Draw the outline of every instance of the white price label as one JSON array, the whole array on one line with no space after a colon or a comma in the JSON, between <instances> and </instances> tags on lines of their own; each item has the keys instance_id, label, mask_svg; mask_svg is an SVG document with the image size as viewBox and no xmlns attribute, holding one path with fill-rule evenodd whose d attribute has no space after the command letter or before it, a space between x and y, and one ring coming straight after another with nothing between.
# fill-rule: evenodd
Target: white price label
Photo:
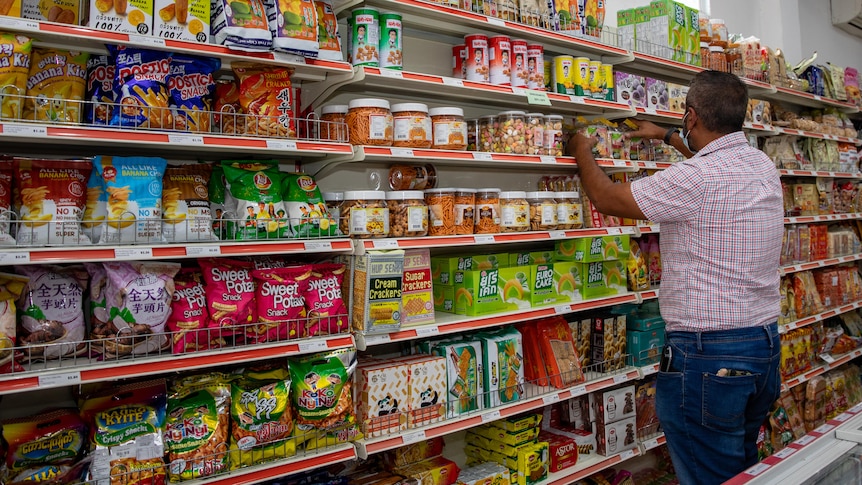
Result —
<instances>
[{"instance_id":1,"label":"white price label","mask_svg":"<svg viewBox=\"0 0 862 485\"><path fill-rule=\"evenodd\" d=\"M175 134L168 134L169 143L173 144L189 146L191 145L196 146L204 144L203 136L199 135Z\"/></svg>"},{"instance_id":2,"label":"white price label","mask_svg":"<svg viewBox=\"0 0 862 485\"><path fill-rule=\"evenodd\" d=\"M501 26L506 26L505 22L501 19L493 17L487 17L487 22L492 25Z\"/></svg>"},{"instance_id":3,"label":"white price label","mask_svg":"<svg viewBox=\"0 0 862 485\"><path fill-rule=\"evenodd\" d=\"M39 30L39 26L37 22L29 21L23 19L7 17L0 16L0 27L19 30Z\"/></svg>"},{"instance_id":4,"label":"white price label","mask_svg":"<svg viewBox=\"0 0 862 485\"><path fill-rule=\"evenodd\" d=\"M38 125L16 124L3 124L3 134L17 136L40 137L47 136L47 127Z\"/></svg>"},{"instance_id":5,"label":"white price label","mask_svg":"<svg viewBox=\"0 0 862 485\"><path fill-rule=\"evenodd\" d=\"M655 108L644 108L644 113L650 115L657 115L657 112Z\"/></svg>"},{"instance_id":6,"label":"white price label","mask_svg":"<svg viewBox=\"0 0 862 485\"><path fill-rule=\"evenodd\" d=\"M489 412L482 415L482 423L486 423L494 421L501 419L501 413L498 409L493 411Z\"/></svg>"},{"instance_id":7,"label":"white price label","mask_svg":"<svg viewBox=\"0 0 862 485\"><path fill-rule=\"evenodd\" d=\"M410 158L414 157L414 153L412 149L406 148L391 148L391 155L397 157L405 157Z\"/></svg>"},{"instance_id":8,"label":"white price label","mask_svg":"<svg viewBox=\"0 0 862 485\"><path fill-rule=\"evenodd\" d=\"M658 439L659 438L651 438L653 439L644 440L643 445L646 450L649 450L658 446L659 446Z\"/></svg>"},{"instance_id":9,"label":"white price label","mask_svg":"<svg viewBox=\"0 0 862 485\"><path fill-rule=\"evenodd\" d=\"M571 313L572 312L571 307L570 305L559 305L554 308L555 312L555 314L559 315Z\"/></svg>"},{"instance_id":10,"label":"white price label","mask_svg":"<svg viewBox=\"0 0 862 485\"><path fill-rule=\"evenodd\" d=\"M812 435L806 435L793 442L799 446L804 446L814 441L815 437Z\"/></svg>"},{"instance_id":11,"label":"white price label","mask_svg":"<svg viewBox=\"0 0 862 485\"><path fill-rule=\"evenodd\" d=\"M586 394L587 390L585 385L581 385L574 387L572 390L572 396L574 397Z\"/></svg>"},{"instance_id":12,"label":"white price label","mask_svg":"<svg viewBox=\"0 0 862 485\"><path fill-rule=\"evenodd\" d=\"M642 368L642 372L644 376L646 376L654 374L658 372L656 365L650 365Z\"/></svg>"},{"instance_id":13,"label":"white price label","mask_svg":"<svg viewBox=\"0 0 862 485\"><path fill-rule=\"evenodd\" d=\"M628 376L626 374L623 374L619 375L614 375L613 380L614 384L625 382L628 380Z\"/></svg>"},{"instance_id":14,"label":"white price label","mask_svg":"<svg viewBox=\"0 0 862 485\"><path fill-rule=\"evenodd\" d=\"M402 440L402 444L405 445L423 441L426 439L425 430L420 430L422 431L418 431L407 433L401 436Z\"/></svg>"},{"instance_id":15,"label":"white price label","mask_svg":"<svg viewBox=\"0 0 862 485\"><path fill-rule=\"evenodd\" d=\"M606 228L606 233L609 235L619 235L623 234L623 228L619 227L608 227L610 228Z\"/></svg>"},{"instance_id":16,"label":"white price label","mask_svg":"<svg viewBox=\"0 0 862 485\"><path fill-rule=\"evenodd\" d=\"M166 47L165 39L158 37L139 35L129 35L130 44L131 43L139 45L144 45L152 47Z\"/></svg>"},{"instance_id":17,"label":"white price label","mask_svg":"<svg viewBox=\"0 0 862 485\"><path fill-rule=\"evenodd\" d=\"M375 240L372 242L374 249L398 249L398 241L394 239L381 239L379 240Z\"/></svg>"},{"instance_id":18,"label":"white price label","mask_svg":"<svg viewBox=\"0 0 862 485\"><path fill-rule=\"evenodd\" d=\"M616 167L627 167L629 163L623 160L613 160L613 166Z\"/></svg>"},{"instance_id":19,"label":"white price label","mask_svg":"<svg viewBox=\"0 0 862 485\"><path fill-rule=\"evenodd\" d=\"M192 245L186 246L186 252L187 256L217 256L221 255L221 247L219 246L206 245L202 246Z\"/></svg>"},{"instance_id":20,"label":"white price label","mask_svg":"<svg viewBox=\"0 0 862 485\"><path fill-rule=\"evenodd\" d=\"M835 417L834 420L840 422L844 422L851 418L853 414L846 413L842 413Z\"/></svg>"},{"instance_id":21,"label":"white price label","mask_svg":"<svg viewBox=\"0 0 862 485\"><path fill-rule=\"evenodd\" d=\"M549 405L560 401L560 395L556 393L551 395L543 397L543 404L545 405Z\"/></svg>"},{"instance_id":22,"label":"white price label","mask_svg":"<svg viewBox=\"0 0 862 485\"><path fill-rule=\"evenodd\" d=\"M267 140L266 143L268 149L293 151L297 150L297 142L293 140Z\"/></svg>"},{"instance_id":23,"label":"white price label","mask_svg":"<svg viewBox=\"0 0 862 485\"><path fill-rule=\"evenodd\" d=\"M556 163L556 157L554 156L540 156L541 163Z\"/></svg>"},{"instance_id":24,"label":"white price label","mask_svg":"<svg viewBox=\"0 0 862 485\"><path fill-rule=\"evenodd\" d=\"M317 352L327 350L328 348L326 341L307 341L303 342L298 342L298 346L299 352L303 353L312 352Z\"/></svg>"},{"instance_id":25,"label":"white price label","mask_svg":"<svg viewBox=\"0 0 862 485\"><path fill-rule=\"evenodd\" d=\"M30 252L29 251L25 252L4 252L0 253L0 265L9 265L26 264L30 262Z\"/></svg>"},{"instance_id":26,"label":"white price label","mask_svg":"<svg viewBox=\"0 0 862 485\"><path fill-rule=\"evenodd\" d=\"M136 248L117 248L114 250L115 254L115 259L121 260L125 260L148 259L153 257L153 252L152 248Z\"/></svg>"},{"instance_id":27,"label":"white price label","mask_svg":"<svg viewBox=\"0 0 862 485\"><path fill-rule=\"evenodd\" d=\"M569 100L574 103L581 104L585 104L584 97L580 96L570 95Z\"/></svg>"},{"instance_id":28,"label":"white price label","mask_svg":"<svg viewBox=\"0 0 862 485\"><path fill-rule=\"evenodd\" d=\"M477 235L473 237L476 244L483 244L494 243L495 239L493 235Z\"/></svg>"},{"instance_id":29,"label":"white price label","mask_svg":"<svg viewBox=\"0 0 862 485\"><path fill-rule=\"evenodd\" d=\"M423 326L415 327L415 330L417 337L421 337L437 335L439 334L439 328L435 325L427 325Z\"/></svg>"},{"instance_id":30,"label":"white price label","mask_svg":"<svg viewBox=\"0 0 862 485\"><path fill-rule=\"evenodd\" d=\"M370 335L365 337L366 346L370 346L383 344L391 342L391 338L389 334L380 334L378 335Z\"/></svg>"},{"instance_id":31,"label":"white price label","mask_svg":"<svg viewBox=\"0 0 862 485\"><path fill-rule=\"evenodd\" d=\"M784 459L795 453L797 451L796 448L791 447L787 447L772 455L780 459Z\"/></svg>"},{"instance_id":32,"label":"white price label","mask_svg":"<svg viewBox=\"0 0 862 485\"><path fill-rule=\"evenodd\" d=\"M327 251L332 250L332 245L330 241L306 241L304 244L306 251Z\"/></svg>"},{"instance_id":33,"label":"white price label","mask_svg":"<svg viewBox=\"0 0 862 485\"><path fill-rule=\"evenodd\" d=\"M60 374L42 375L38 376L38 387L52 387L81 384L81 376L80 371L75 371Z\"/></svg>"},{"instance_id":34,"label":"white price label","mask_svg":"<svg viewBox=\"0 0 862 485\"><path fill-rule=\"evenodd\" d=\"M818 101L822 101L822 97L819 95L813 95L814 99Z\"/></svg>"},{"instance_id":35,"label":"white price label","mask_svg":"<svg viewBox=\"0 0 862 485\"><path fill-rule=\"evenodd\" d=\"M379 68L381 76L385 77L394 78L403 78L402 72L401 71L385 68Z\"/></svg>"},{"instance_id":36,"label":"white price label","mask_svg":"<svg viewBox=\"0 0 862 485\"><path fill-rule=\"evenodd\" d=\"M463 87L464 85L463 80L461 79L447 77L443 77L442 80L444 85L456 86Z\"/></svg>"},{"instance_id":37,"label":"white price label","mask_svg":"<svg viewBox=\"0 0 862 485\"><path fill-rule=\"evenodd\" d=\"M746 474L752 476L757 476L768 470L771 466L767 464L763 463L758 463L745 471Z\"/></svg>"},{"instance_id":38,"label":"white price label","mask_svg":"<svg viewBox=\"0 0 862 485\"><path fill-rule=\"evenodd\" d=\"M528 90L523 88L513 87L512 90L513 94L521 96L527 96L528 92Z\"/></svg>"},{"instance_id":39,"label":"white price label","mask_svg":"<svg viewBox=\"0 0 862 485\"><path fill-rule=\"evenodd\" d=\"M474 160L478 160L489 161L493 160L493 157L491 153L485 152L473 152L472 155Z\"/></svg>"},{"instance_id":40,"label":"white price label","mask_svg":"<svg viewBox=\"0 0 862 485\"><path fill-rule=\"evenodd\" d=\"M820 359L829 364L831 364L835 362L835 361L834 357L830 354L824 353L819 355Z\"/></svg>"},{"instance_id":41,"label":"white price label","mask_svg":"<svg viewBox=\"0 0 862 485\"><path fill-rule=\"evenodd\" d=\"M656 162L650 161L645 161L647 162L643 162L643 166L647 169L655 169L658 167L657 166Z\"/></svg>"},{"instance_id":42,"label":"white price label","mask_svg":"<svg viewBox=\"0 0 862 485\"><path fill-rule=\"evenodd\" d=\"M849 413L856 414L862 411L862 403L859 403L848 410Z\"/></svg>"},{"instance_id":43,"label":"white price label","mask_svg":"<svg viewBox=\"0 0 862 485\"><path fill-rule=\"evenodd\" d=\"M835 428L835 426L827 423L813 430L818 433L823 434L827 433Z\"/></svg>"},{"instance_id":44,"label":"white price label","mask_svg":"<svg viewBox=\"0 0 862 485\"><path fill-rule=\"evenodd\" d=\"M621 461L630 459L634 457L635 455L635 451L633 450L627 450L620 453L620 457Z\"/></svg>"},{"instance_id":45,"label":"white price label","mask_svg":"<svg viewBox=\"0 0 862 485\"><path fill-rule=\"evenodd\" d=\"M550 231L549 234L551 239L563 239L567 237L566 231L562 230L553 230L555 231Z\"/></svg>"}]
</instances>

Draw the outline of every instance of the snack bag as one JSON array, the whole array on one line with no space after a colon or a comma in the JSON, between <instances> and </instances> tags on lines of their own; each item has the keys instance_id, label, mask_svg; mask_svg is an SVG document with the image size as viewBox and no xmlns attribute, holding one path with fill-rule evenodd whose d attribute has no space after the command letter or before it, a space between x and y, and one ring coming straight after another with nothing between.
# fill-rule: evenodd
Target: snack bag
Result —
<instances>
[{"instance_id":1,"label":"snack bag","mask_svg":"<svg viewBox=\"0 0 862 485\"><path fill-rule=\"evenodd\" d=\"M262 0L211 0L211 33L215 44L224 45L230 48L245 51L268 51L272 46L272 35L269 29L265 8Z\"/></svg>"},{"instance_id":2,"label":"snack bag","mask_svg":"<svg viewBox=\"0 0 862 485\"><path fill-rule=\"evenodd\" d=\"M307 332L308 336L331 334L338 334L347 331L349 323L348 312L342 296L343 279L347 269L344 264L335 263L314 264L305 295L306 307L308 311Z\"/></svg>"},{"instance_id":3,"label":"snack bag","mask_svg":"<svg viewBox=\"0 0 862 485\"><path fill-rule=\"evenodd\" d=\"M296 267L255 270L251 273L256 283L255 300L258 322L247 327L246 337L249 342L279 341L308 337L305 301L305 295L312 273L310 265Z\"/></svg>"},{"instance_id":4,"label":"snack bag","mask_svg":"<svg viewBox=\"0 0 862 485\"><path fill-rule=\"evenodd\" d=\"M332 0L315 0L314 3L317 13L317 40L319 47L318 58L326 60L339 61L343 61L343 58L338 28L337 18L332 7Z\"/></svg>"},{"instance_id":5,"label":"snack bag","mask_svg":"<svg viewBox=\"0 0 862 485\"><path fill-rule=\"evenodd\" d=\"M200 376L191 376L178 382L175 386L175 390L168 396L167 405L166 426L164 435L168 464L168 474L171 482L200 478L221 473L228 469L228 454L231 400L230 386L219 373Z\"/></svg>"},{"instance_id":6,"label":"snack bag","mask_svg":"<svg viewBox=\"0 0 862 485\"><path fill-rule=\"evenodd\" d=\"M31 63L32 42L30 38L19 34L0 32L0 119L21 119L24 100L23 96L27 93L28 76Z\"/></svg>"},{"instance_id":7,"label":"snack bag","mask_svg":"<svg viewBox=\"0 0 862 485\"><path fill-rule=\"evenodd\" d=\"M107 207L108 195L106 191L101 176L94 168L90 173L87 185L85 199L85 206L81 223L82 232L94 244L99 242L104 228L107 215Z\"/></svg>"},{"instance_id":8,"label":"snack bag","mask_svg":"<svg viewBox=\"0 0 862 485\"><path fill-rule=\"evenodd\" d=\"M190 165L185 167L167 168L163 179L162 204L164 217L162 227L164 237L167 242L197 241L212 241L217 239L211 230L213 224L208 197L208 190L211 168L207 165Z\"/></svg>"},{"instance_id":9,"label":"snack bag","mask_svg":"<svg viewBox=\"0 0 862 485\"><path fill-rule=\"evenodd\" d=\"M167 163L165 159L152 157L123 157L97 156L94 161L94 168L101 177L107 194L107 218L100 244L118 244L162 242L162 181Z\"/></svg>"},{"instance_id":10,"label":"snack bag","mask_svg":"<svg viewBox=\"0 0 862 485\"><path fill-rule=\"evenodd\" d=\"M12 246L16 243L10 232L10 225L12 206L12 182L14 174L13 163L11 159L6 159L0 156L0 246Z\"/></svg>"},{"instance_id":11,"label":"snack bag","mask_svg":"<svg viewBox=\"0 0 862 485\"><path fill-rule=\"evenodd\" d=\"M340 430L343 442L356 436L356 426L351 388L353 375L356 367L356 351L352 349L342 349L323 353L305 355L289 360L289 367L291 379L291 400L296 412L297 436L311 440L306 444L306 448L324 445L316 441L321 438L326 439L325 430Z\"/></svg>"},{"instance_id":12,"label":"snack bag","mask_svg":"<svg viewBox=\"0 0 862 485\"><path fill-rule=\"evenodd\" d=\"M237 222L232 239L245 240L274 239L283 238L289 235L287 208L283 201L282 191L284 176L273 163L236 161L222 163L232 206L226 207L227 212L234 214Z\"/></svg>"},{"instance_id":13,"label":"snack bag","mask_svg":"<svg viewBox=\"0 0 862 485\"><path fill-rule=\"evenodd\" d=\"M221 347L224 343L218 331L207 330L210 321L203 276L200 270L195 268L182 268L174 278L175 290L172 298L171 313L166 324L168 331L173 332L172 343L172 349L175 354L212 349Z\"/></svg>"},{"instance_id":14,"label":"snack bag","mask_svg":"<svg viewBox=\"0 0 862 485\"><path fill-rule=\"evenodd\" d=\"M112 116L113 106L115 99L115 93L113 89L115 74L115 63L112 56L104 55L92 55L87 62L86 103L84 110L83 120L85 124L107 125Z\"/></svg>"},{"instance_id":15,"label":"snack bag","mask_svg":"<svg viewBox=\"0 0 862 485\"><path fill-rule=\"evenodd\" d=\"M170 344L164 332L166 323L171 313L171 302L175 288L173 279L180 269L179 263L156 262L145 263L137 262L105 262L104 267L107 275L106 292L106 308L109 318L107 326L93 328L94 338L108 338L104 343L106 355L113 356L120 356L132 354L146 354L164 349Z\"/></svg>"},{"instance_id":16,"label":"snack bag","mask_svg":"<svg viewBox=\"0 0 862 485\"><path fill-rule=\"evenodd\" d=\"M109 45L109 51L116 59L115 75L113 88L116 102L121 106L112 113L110 122L111 126L134 127L142 127L154 129L173 129L174 125L169 103L170 95L167 85L171 64L171 54L165 52L129 47L121 45L115 47Z\"/></svg>"},{"instance_id":17,"label":"snack bag","mask_svg":"<svg viewBox=\"0 0 862 485\"><path fill-rule=\"evenodd\" d=\"M630 240L630 252L626 262L627 267L628 277L627 282L631 291L641 291L649 289L649 283L648 272L646 263L646 259L636 240Z\"/></svg>"},{"instance_id":18,"label":"snack bag","mask_svg":"<svg viewBox=\"0 0 862 485\"><path fill-rule=\"evenodd\" d=\"M585 377L580 366L580 362L573 338L569 326L565 320L560 317L541 321L537 324L540 350L544 358L546 371L552 385L559 389L570 387L575 384L584 381Z\"/></svg>"},{"instance_id":19,"label":"snack bag","mask_svg":"<svg viewBox=\"0 0 862 485\"><path fill-rule=\"evenodd\" d=\"M241 114L242 111L239 100L239 87L236 81L232 80L220 80L216 82L214 93L213 124L212 131L216 133L245 133L245 119ZM239 127L236 125L240 123Z\"/></svg>"},{"instance_id":20,"label":"snack bag","mask_svg":"<svg viewBox=\"0 0 862 485\"><path fill-rule=\"evenodd\" d=\"M17 235L17 244L22 245L42 245L55 244L72 245L91 244L90 239L83 233L80 222L86 204L85 193L88 179L92 170L92 163L88 160L73 161L69 160L46 160L15 158L14 163L16 178L16 204L21 223Z\"/></svg>"},{"instance_id":21,"label":"snack bag","mask_svg":"<svg viewBox=\"0 0 862 485\"><path fill-rule=\"evenodd\" d=\"M107 335L107 329L109 325L110 316L107 310L107 274L102 263L83 263L90 277L88 297L88 313L91 331L91 337L96 334L95 329L100 328L102 335ZM98 353L104 353L104 342L97 342L92 345L93 350Z\"/></svg>"},{"instance_id":22,"label":"snack bag","mask_svg":"<svg viewBox=\"0 0 862 485\"><path fill-rule=\"evenodd\" d=\"M232 65L239 87L239 102L244 114L248 115L244 122L245 133L251 135L284 138L292 138L296 136L296 129L293 108L293 90L291 81L292 69L275 66L265 66L235 61Z\"/></svg>"},{"instance_id":23,"label":"snack bag","mask_svg":"<svg viewBox=\"0 0 862 485\"><path fill-rule=\"evenodd\" d=\"M82 103L86 92L88 53L83 52L36 48L33 52L24 108L24 119L35 121L44 121L74 123L80 123Z\"/></svg>"},{"instance_id":24,"label":"snack bag","mask_svg":"<svg viewBox=\"0 0 862 485\"><path fill-rule=\"evenodd\" d=\"M213 95L215 88L214 74L221 68L221 62L218 58L201 57L184 54L173 54L171 59L170 70L167 80L167 85L170 92L170 101L174 124L171 128L176 130L209 133L211 129L210 124L210 113L213 108Z\"/></svg>"},{"instance_id":25,"label":"snack bag","mask_svg":"<svg viewBox=\"0 0 862 485\"><path fill-rule=\"evenodd\" d=\"M90 429L90 438L93 459L90 467L88 480L97 480L114 485L122 483L148 484L165 483L164 444L163 432L165 424L166 404L166 388L164 378L148 381L109 387L104 392L85 399L81 407L81 415ZM130 477L138 477L136 482Z\"/></svg>"},{"instance_id":26,"label":"snack bag","mask_svg":"<svg viewBox=\"0 0 862 485\"><path fill-rule=\"evenodd\" d=\"M287 370L279 368L266 371L257 371L245 372L244 377L234 380L231 384L231 416L233 423L230 444L231 455L230 460L231 470L261 462L293 456L296 451L296 442L291 437L294 430L294 422L289 395L291 387L290 377Z\"/></svg>"},{"instance_id":27,"label":"snack bag","mask_svg":"<svg viewBox=\"0 0 862 485\"><path fill-rule=\"evenodd\" d=\"M283 198L286 202L288 217L293 237L306 238L312 238L326 236L334 236L339 234L337 221L330 216L319 188L311 176L300 173L294 174L284 174Z\"/></svg>"},{"instance_id":28,"label":"snack bag","mask_svg":"<svg viewBox=\"0 0 862 485\"><path fill-rule=\"evenodd\" d=\"M7 483L30 482L25 477L41 467L51 475L67 473L87 449L86 445L88 437L86 426L75 409L61 409L41 414L13 419L9 419L1 421L3 439L8 445L5 462L7 475Z\"/></svg>"},{"instance_id":29,"label":"snack bag","mask_svg":"<svg viewBox=\"0 0 862 485\"><path fill-rule=\"evenodd\" d=\"M21 372L25 369L18 364L17 359L13 360L14 353L13 348L17 346L16 333L16 301L27 287L28 277L5 273L0 273L0 374L15 372Z\"/></svg>"},{"instance_id":30,"label":"snack bag","mask_svg":"<svg viewBox=\"0 0 862 485\"><path fill-rule=\"evenodd\" d=\"M310 58L317 58L319 49L318 38L318 25L317 12L313 0L264 0L269 28L273 41L273 49Z\"/></svg>"},{"instance_id":31,"label":"snack bag","mask_svg":"<svg viewBox=\"0 0 862 485\"><path fill-rule=\"evenodd\" d=\"M241 329L232 327L251 324L257 321L257 316L255 312L255 286L251 274L253 263L220 258L199 260L205 282L206 300L213 327L220 328L229 327L221 333L226 336L235 333L242 333Z\"/></svg>"},{"instance_id":32,"label":"snack bag","mask_svg":"<svg viewBox=\"0 0 862 485\"><path fill-rule=\"evenodd\" d=\"M19 323L18 346L28 347L24 354L25 359L35 360L60 358L64 356L79 354L86 351L83 297L88 281L88 274L84 267L78 265L63 267L46 265L42 266L23 265L16 268L18 272L28 277L29 281L19 301Z\"/></svg>"}]
</instances>

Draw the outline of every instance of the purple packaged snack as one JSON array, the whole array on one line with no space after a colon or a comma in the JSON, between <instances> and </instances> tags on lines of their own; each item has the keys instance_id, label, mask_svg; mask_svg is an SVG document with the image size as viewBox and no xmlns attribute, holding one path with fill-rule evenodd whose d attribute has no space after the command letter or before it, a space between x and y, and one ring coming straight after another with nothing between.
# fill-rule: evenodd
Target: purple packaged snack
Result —
<instances>
[{"instance_id":1,"label":"purple packaged snack","mask_svg":"<svg viewBox=\"0 0 862 485\"><path fill-rule=\"evenodd\" d=\"M84 124L107 125L111 117L112 105L115 100L115 94L113 88L115 69L113 58L107 55L90 56L87 65L87 75L86 98L88 102L84 111Z\"/></svg>"},{"instance_id":2,"label":"purple packaged snack","mask_svg":"<svg viewBox=\"0 0 862 485\"><path fill-rule=\"evenodd\" d=\"M170 100L174 121L174 129L183 131L204 132L209 132L211 122L210 111L212 111L215 82L213 74L220 69L222 63L219 59L180 54L174 54L171 60L170 73L167 79L167 85L171 96Z\"/></svg>"},{"instance_id":3,"label":"purple packaged snack","mask_svg":"<svg viewBox=\"0 0 862 485\"><path fill-rule=\"evenodd\" d=\"M647 108L647 97L644 77L618 71L614 72L616 95L616 101L620 103L626 103L633 107L638 107Z\"/></svg>"},{"instance_id":4,"label":"purple packaged snack","mask_svg":"<svg viewBox=\"0 0 862 485\"><path fill-rule=\"evenodd\" d=\"M110 52L115 54L116 62L114 89L116 102L121 106L112 113L110 124L114 126L129 126L159 129L173 129L172 116L169 106L169 94L167 86L167 79L170 72L171 54L165 52L121 46L108 46Z\"/></svg>"},{"instance_id":5,"label":"purple packaged snack","mask_svg":"<svg viewBox=\"0 0 862 485\"><path fill-rule=\"evenodd\" d=\"M647 77L646 80L646 94L647 108L650 108L660 110L669 110L669 96L666 81Z\"/></svg>"}]
</instances>

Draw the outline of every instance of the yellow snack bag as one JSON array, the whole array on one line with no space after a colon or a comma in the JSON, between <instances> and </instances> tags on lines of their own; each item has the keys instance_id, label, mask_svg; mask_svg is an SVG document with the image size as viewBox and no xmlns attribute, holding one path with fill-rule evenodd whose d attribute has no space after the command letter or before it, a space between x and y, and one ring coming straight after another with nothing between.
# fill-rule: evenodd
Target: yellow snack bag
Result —
<instances>
[{"instance_id":1,"label":"yellow snack bag","mask_svg":"<svg viewBox=\"0 0 862 485\"><path fill-rule=\"evenodd\" d=\"M56 121L76 123L81 121L81 105L86 89L87 63L90 53L52 49L35 49L33 53L24 108L24 119L40 121Z\"/></svg>"},{"instance_id":2,"label":"yellow snack bag","mask_svg":"<svg viewBox=\"0 0 862 485\"><path fill-rule=\"evenodd\" d=\"M32 46L32 40L28 37L10 33L0 33L0 118L7 119L19 119L22 113L23 97L26 93Z\"/></svg>"}]
</instances>

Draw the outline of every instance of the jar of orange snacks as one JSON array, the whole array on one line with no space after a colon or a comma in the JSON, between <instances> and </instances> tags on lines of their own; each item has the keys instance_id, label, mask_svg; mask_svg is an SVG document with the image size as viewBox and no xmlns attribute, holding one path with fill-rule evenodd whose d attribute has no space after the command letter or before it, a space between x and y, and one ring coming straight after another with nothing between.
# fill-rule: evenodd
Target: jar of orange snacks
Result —
<instances>
[{"instance_id":1,"label":"jar of orange snacks","mask_svg":"<svg viewBox=\"0 0 862 485\"><path fill-rule=\"evenodd\" d=\"M394 123L394 138L392 146L396 147L413 148L430 148L432 145L432 129L431 120L428 114L428 110L427 105L420 103L401 103L392 105L392 112Z\"/></svg>"},{"instance_id":2,"label":"jar of orange snacks","mask_svg":"<svg viewBox=\"0 0 862 485\"><path fill-rule=\"evenodd\" d=\"M433 127L433 143L432 148L436 149L457 150L465 150L467 146L467 125L464 119L463 111L461 108L447 107L441 108L433 108L429 110Z\"/></svg>"},{"instance_id":3,"label":"jar of orange snacks","mask_svg":"<svg viewBox=\"0 0 862 485\"><path fill-rule=\"evenodd\" d=\"M374 98L362 98L351 100L348 105L349 109L346 117L350 144L357 145L391 146L393 142L393 119L388 101Z\"/></svg>"},{"instance_id":4,"label":"jar of orange snacks","mask_svg":"<svg viewBox=\"0 0 862 485\"><path fill-rule=\"evenodd\" d=\"M455 195L454 203L455 213L455 233L459 235L468 235L474 233L475 219L475 212L476 190L465 188L455 188Z\"/></svg>"},{"instance_id":5,"label":"jar of orange snacks","mask_svg":"<svg viewBox=\"0 0 862 485\"><path fill-rule=\"evenodd\" d=\"M348 140L347 133L346 116L348 112L348 105L328 105L321 108L320 125L320 139L344 143Z\"/></svg>"},{"instance_id":6,"label":"jar of orange snacks","mask_svg":"<svg viewBox=\"0 0 862 485\"><path fill-rule=\"evenodd\" d=\"M425 201L428 207L429 215L429 221L428 236L443 236L455 234L455 212L454 208L455 198L455 188L436 188L424 190Z\"/></svg>"},{"instance_id":7,"label":"jar of orange snacks","mask_svg":"<svg viewBox=\"0 0 862 485\"><path fill-rule=\"evenodd\" d=\"M500 189L496 188L483 188L477 190L476 197L476 204L474 213L475 221L474 234L492 234L500 232Z\"/></svg>"}]
</instances>

